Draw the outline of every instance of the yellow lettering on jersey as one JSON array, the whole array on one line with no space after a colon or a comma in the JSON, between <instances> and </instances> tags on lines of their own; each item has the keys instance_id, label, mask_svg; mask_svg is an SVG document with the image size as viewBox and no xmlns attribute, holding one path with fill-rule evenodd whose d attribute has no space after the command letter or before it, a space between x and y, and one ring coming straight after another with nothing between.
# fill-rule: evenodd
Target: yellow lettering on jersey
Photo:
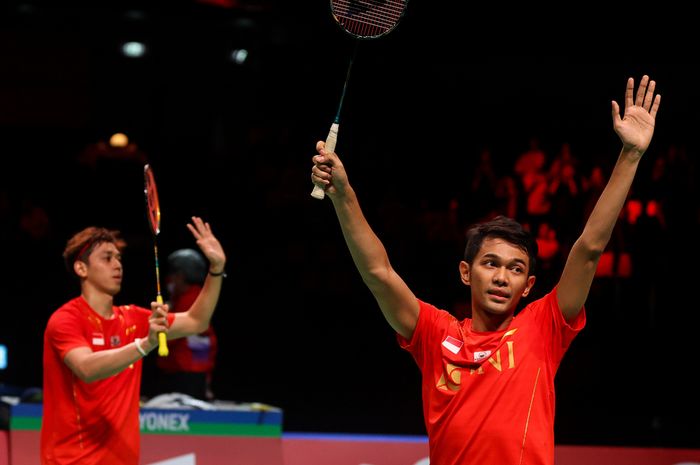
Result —
<instances>
[{"instance_id":1,"label":"yellow lettering on jersey","mask_svg":"<svg viewBox=\"0 0 700 465\"><path fill-rule=\"evenodd\" d=\"M460 368L456 366L448 363L445 368L447 373L447 378L445 377L445 373L442 374L436 386L439 389L447 391L458 391L460 387L461 381L461 373Z\"/></svg>"},{"instance_id":2,"label":"yellow lettering on jersey","mask_svg":"<svg viewBox=\"0 0 700 465\"><path fill-rule=\"evenodd\" d=\"M453 364L447 363L445 369L436 386L439 389L447 391L458 391L461 385L461 369ZM499 350L486 360L499 372L503 372L503 365L501 357L501 351ZM515 368L514 344L513 341L506 341L506 345L508 356L508 369ZM470 376L474 374L481 375L485 374L484 365L480 365L477 369L470 368L469 372ZM517 331L511 329L511 333Z\"/></svg>"},{"instance_id":3,"label":"yellow lettering on jersey","mask_svg":"<svg viewBox=\"0 0 700 465\"><path fill-rule=\"evenodd\" d=\"M488 358L488 362L490 362L500 373L502 370L500 351L498 351L493 355L496 355L496 359L495 361L492 354L492 356Z\"/></svg>"},{"instance_id":4,"label":"yellow lettering on jersey","mask_svg":"<svg viewBox=\"0 0 700 465\"><path fill-rule=\"evenodd\" d=\"M461 384L461 373L460 369L457 366L450 364L447 365L449 379L453 384L457 386Z\"/></svg>"},{"instance_id":5,"label":"yellow lettering on jersey","mask_svg":"<svg viewBox=\"0 0 700 465\"><path fill-rule=\"evenodd\" d=\"M515 367L514 352L514 348L513 341L507 341L506 343L508 348L509 362L509 368L511 369Z\"/></svg>"},{"instance_id":6,"label":"yellow lettering on jersey","mask_svg":"<svg viewBox=\"0 0 700 465\"><path fill-rule=\"evenodd\" d=\"M470 375L472 375L475 373L479 374L483 374L484 372L483 366L479 366L478 370L470 369Z\"/></svg>"},{"instance_id":7,"label":"yellow lettering on jersey","mask_svg":"<svg viewBox=\"0 0 700 465\"><path fill-rule=\"evenodd\" d=\"M515 367L514 350L514 346L513 341L506 341L506 344L508 352L508 368L511 369ZM492 355L488 360L500 373L502 369L501 357L500 350L495 353L496 358L495 361Z\"/></svg>"}]
</instances>

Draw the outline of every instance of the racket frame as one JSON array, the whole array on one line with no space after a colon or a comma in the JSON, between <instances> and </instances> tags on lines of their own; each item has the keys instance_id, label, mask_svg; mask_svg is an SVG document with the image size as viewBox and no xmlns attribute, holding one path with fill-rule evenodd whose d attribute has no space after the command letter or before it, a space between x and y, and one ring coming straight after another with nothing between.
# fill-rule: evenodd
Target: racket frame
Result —
<instances>
[{"instance_id":1,"label":"racket frame","mask_svg":"<svg viewBox=\"0 0 700 465\"><path fill-rule=\"evenodd\" d=\"M144 191L146 203L146 209L149 225L153 236L156 278L157 294L156 300L158 304L163 304L163 300L161 291L158 252L157 237L160 233L161 213L157 188L153 171L149 163L144 166ZM166 356L170 353L167 344L167 337L165 332L158 332L158 352L159 356Z\"/></svg>"}]
</instances>

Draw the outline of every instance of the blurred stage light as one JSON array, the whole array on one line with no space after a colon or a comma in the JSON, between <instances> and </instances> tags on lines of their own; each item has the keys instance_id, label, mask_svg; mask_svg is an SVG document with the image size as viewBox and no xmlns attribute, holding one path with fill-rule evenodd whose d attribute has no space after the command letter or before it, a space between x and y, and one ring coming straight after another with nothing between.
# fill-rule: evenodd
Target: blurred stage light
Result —
<instances>
[{"instance_id":1,"label":"blurred stage light","mask_svg":"<svg viewBox=\"0 0 700 465\"><path fill-rule=\"evenodd\" d=\"M143 42L132 41L131 42L127 42L122 45L122 52L125 56L133 58L138 58L144 56L146 52L146 46Z\"/></svg>"},{"instance_id":2,"label":"blurred stage light","mask_svg":"<svg viewBox=\"0 0 700 465\"><path fill-rule=\"evenodd\" d=\"M129 142L128 138L125 134L121 133L115 133L110 137L109 144L113 147L125 147L127 146Z\"/></svg>"},{"instance_id":3,"label":"blurred stage light","mask_svg":"<svg viewBox=\"0 0 700 465\"><path fill-rule=\"evenodd\" d=\"M248 50L244 49L236 49L231 52L231 60L237 64L240 65L244 64L248 56Z\"/></svg>"},{"instance_id":4,"label":"blurred stage light","mask_svg":"<svg viewBox=\"0 0 700 465\"><path fill-rule=\"evenodd\" d=\"M2 344L0 344L0 370L3 370L7 368L7 349L6 345Z\"/></svg>"}]
</instances>

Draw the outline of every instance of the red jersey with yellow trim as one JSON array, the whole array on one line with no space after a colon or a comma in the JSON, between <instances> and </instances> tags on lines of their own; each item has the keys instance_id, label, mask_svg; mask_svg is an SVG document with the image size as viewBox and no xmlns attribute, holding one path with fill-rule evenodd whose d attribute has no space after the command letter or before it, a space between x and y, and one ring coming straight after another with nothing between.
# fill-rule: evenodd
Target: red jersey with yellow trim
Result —
<instances>
[{"instance_id":1,"label":"red jersey with yellow trim","mask_svg":"<svg viewBox=\"0 0 700 465\"><path fill-rule=\"evenodd\" d=\"M507 330L490 332L473 331L471 318L459 321L449 313L421 301L418 322L411 342L397 334L400 345L411 353L422 372L423 411L429 440L431 465L552 465L554 461L554 424L555 404L554 377L561 361L572 340L585 325L585 309L570 325L565 321L558 306L555 289L544 297L527 305L512 321Z\"/></svg>"},{"instance_id":2,"label":"red jersey with yellow trim","mask_svg":"<svg viewBox=\"0 0 700 465\"><path fill-rule=\"evenodd\" d=\"M141 359L112 377L89 383L80 380L64 362L64 358L70 350L80 347L90 347L94 352L117 348L133 342L136 337L148 337L150 310L135 306L113 306L113 318L106 319L97 314L81 296L66 303L50 317L44 336L43 367L43 413L41 433L41 464L46 465L137 465L140 445L139 437L139 400L142 365ZM175 316L168 314L168 320L171 324Z\"/></svg>"}]
</instances>

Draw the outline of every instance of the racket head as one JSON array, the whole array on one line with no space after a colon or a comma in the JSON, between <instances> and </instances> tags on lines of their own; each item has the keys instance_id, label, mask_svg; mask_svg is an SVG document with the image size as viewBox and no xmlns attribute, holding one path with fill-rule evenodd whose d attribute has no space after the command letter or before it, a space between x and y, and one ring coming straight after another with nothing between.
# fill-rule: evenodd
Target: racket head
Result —
<instances>
[{"instance_id":1,"label":"racket head","mask_svg":"<svg viewBox=\"0 0 700 465\"><path fill-rule=\"evenodd\" d=\"M153 171L150 165L146 164L144 167L144 178L145 186L144 190L146 202L147 217L149 221L149 225L153 234L158 235L160 231L161 215L157 188Z\"/></svg>"},{"instance_id":2,"label":"racket head","mask_svg":"<svg viewBox=\"0 0 700 465\"><path fill-rule=\"evenodd\" d=\"M347 33L358 39L373 39L381 37L389 33L397 26L404 14L408 0L330 0L331 12L337 24Z\"/></svg>"}]
</instances>

